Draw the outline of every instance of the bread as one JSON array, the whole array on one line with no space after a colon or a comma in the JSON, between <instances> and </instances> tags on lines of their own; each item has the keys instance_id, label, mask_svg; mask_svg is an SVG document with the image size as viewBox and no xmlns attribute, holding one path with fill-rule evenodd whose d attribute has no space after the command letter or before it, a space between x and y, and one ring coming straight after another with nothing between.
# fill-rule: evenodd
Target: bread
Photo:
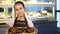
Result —
<instances>
[{"instance_id":1,"label":"bread","mask_svg":"<svg viewBox=\"0 0 60 34\"><path fill-rule=\"evenodd\" d=\"M11 29L10 27L8 33L16 34L17 33L30 33L34 32L34 28L22 28L12 27Z\"/></svg>"}]
</instances>

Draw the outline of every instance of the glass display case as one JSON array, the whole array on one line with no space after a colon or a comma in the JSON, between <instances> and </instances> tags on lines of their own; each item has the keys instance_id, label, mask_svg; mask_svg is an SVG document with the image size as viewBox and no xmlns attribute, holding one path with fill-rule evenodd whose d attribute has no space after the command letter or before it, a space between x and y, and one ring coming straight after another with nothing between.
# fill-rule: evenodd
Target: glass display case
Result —
<instances>
[{"instance_id":1,"label":"glass display case","mask_svg":"<svg viewBox=\"0 0 60 34\"><path fill-rule=\"evenodd\" d=\"M14 18L13 14L14 16L13 9L12 7L5 7L3 8L4 7L0 8L0 23L3 23L1 22L5 23L6 20L7 22Z\"/></svg>"},{"instance_id":2,"label":"glass display case","mask_svg":"<svg viewBox=\"0 0 60 34\"><path fill-rule=\"evenodd\" d=\"M32 1L27 1L25 5L26 6L26 10L27 10L25 14L25 15L34 21L35 20L40 20L44 19L42 20L46 19L50 19L55 18L55 5L54 1L50 0L51 1L48 0L44 1L46 0L41 0L39 3L39 0L35 1L37 0L34 1L30 0ZM31 4L31 2L32 2L32 3Z\"/></svg>"},{"instance_id":3,"label":"glass display case","mask_svg":"<svg viewBox=\"0 0 60 34\"><path fill-rule=\"evenodd\" d=\"M10 20L14 18L14 8L13 10L14 4L14 0L0 0L0 23L5 23L10 21Z\"/></svg>"}]
</instances>

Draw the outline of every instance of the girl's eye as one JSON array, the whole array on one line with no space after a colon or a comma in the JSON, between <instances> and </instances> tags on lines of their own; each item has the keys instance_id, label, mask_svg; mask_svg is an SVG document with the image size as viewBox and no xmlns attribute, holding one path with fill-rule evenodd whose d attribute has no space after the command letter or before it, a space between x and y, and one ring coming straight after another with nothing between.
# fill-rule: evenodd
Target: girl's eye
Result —
<instances>
[{"instance_id":1,"label":"girl's eye","mask_svg":"<svg viewBox=\"0 0 60 34\"><path fill-rule=\"evenodd\" d=\"M15 11L18 11L18 9L15 9Z\"/></svg>"},{"instance_id":2,"label":"girl's eye","mask_svg":"<svg viewBox=\"0 0 60 34\"><path fill-rule=\"evenodd\" d=\"M22 10L22 8L19 9Z\"/></svg>"}]
</instances>

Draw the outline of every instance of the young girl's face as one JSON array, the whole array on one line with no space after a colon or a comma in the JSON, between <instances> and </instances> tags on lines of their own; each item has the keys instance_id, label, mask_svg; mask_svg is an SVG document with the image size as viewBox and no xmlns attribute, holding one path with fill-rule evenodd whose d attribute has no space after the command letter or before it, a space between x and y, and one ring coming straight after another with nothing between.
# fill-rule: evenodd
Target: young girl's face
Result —
<instances>
[{"instance_id":1,"label":"young girl's face","mask_svg":"<svg viewBox=\"0 0 60 34\"><path fill-rule=\"evenodd\" d=\"M14 9L18 17L19 16L23 16L24 14L25 9L22 4L16 4Z\"/></svg>"}]
</instances>

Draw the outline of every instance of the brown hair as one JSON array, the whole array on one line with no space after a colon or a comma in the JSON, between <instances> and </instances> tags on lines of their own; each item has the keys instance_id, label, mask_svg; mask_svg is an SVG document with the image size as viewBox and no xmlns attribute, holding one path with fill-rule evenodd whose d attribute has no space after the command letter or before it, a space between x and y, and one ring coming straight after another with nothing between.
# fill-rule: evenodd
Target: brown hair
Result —
<instances>
[{"instance_id":1,"label":"brown hair","mask_svg":"<svg viewBox=\"0 0 60 34\"><path fill-rule=\"evenodd\" d=\"M19 1L17 1L14 5L14 9L15 7L15 5L18 4L22 4L22 5L25 9L25 6L23 2Z\"/></svg>"}]
</instances>

